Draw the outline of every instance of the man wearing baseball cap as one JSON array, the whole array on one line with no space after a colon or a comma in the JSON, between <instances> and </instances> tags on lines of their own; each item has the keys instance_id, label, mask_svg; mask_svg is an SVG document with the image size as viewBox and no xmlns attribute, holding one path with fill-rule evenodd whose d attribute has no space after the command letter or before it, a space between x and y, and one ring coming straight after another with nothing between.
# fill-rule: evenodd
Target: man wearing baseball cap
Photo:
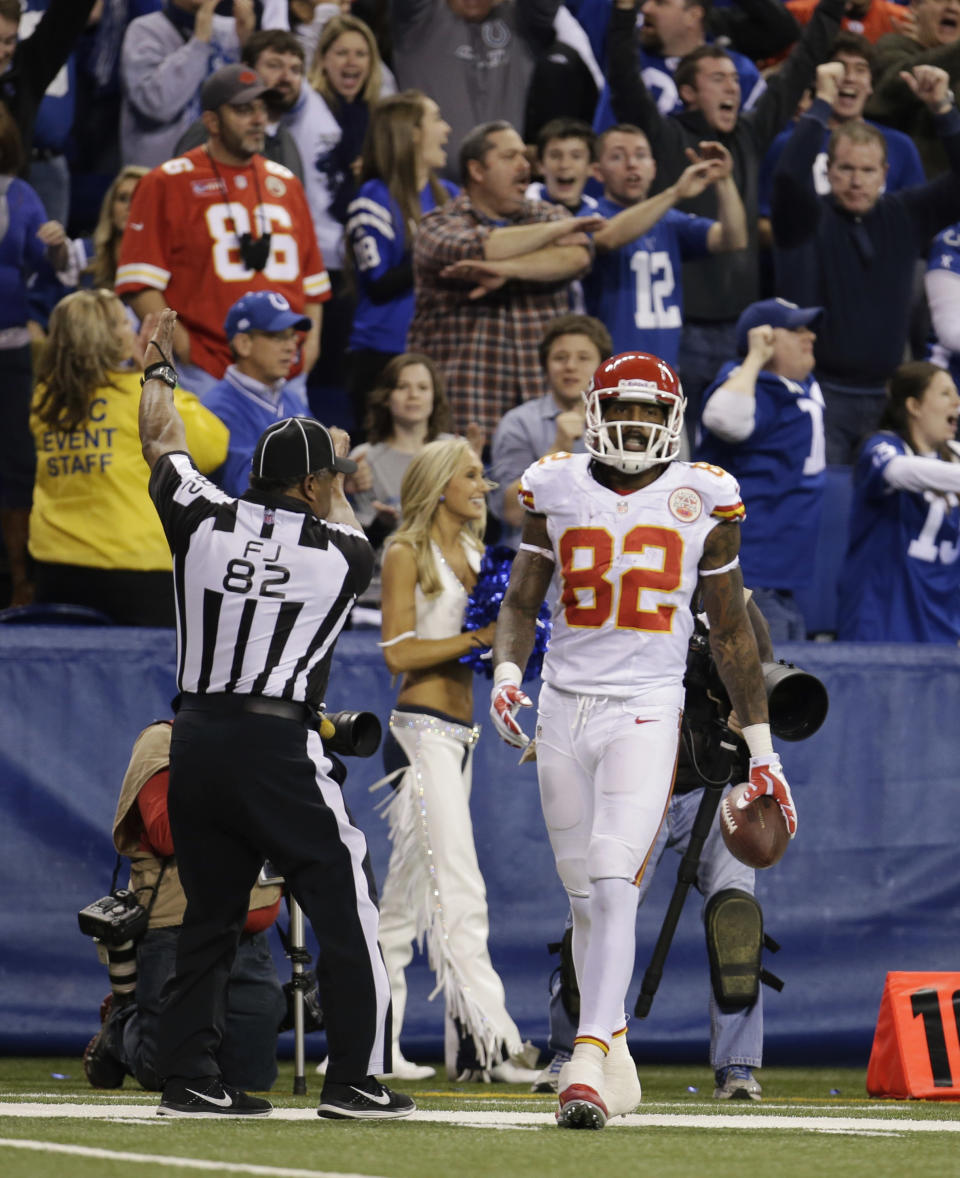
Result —
<instances>
[{"instance_id":1,"label":"man wearing baseball cap","mask_svg":"<svg viewBox=\"0 0 960 1178\"><path fill-rule=\"evenodd\" d=\"M184 385L202 397L224 374L233 357L224 326L228 312L240 297L251 292L275 292L283 296L297 315L311 320L303 347L302 371L308 372L318 355L321 304L330 298L330 283L317 242L303 187L290 170L262 156L267 119L264 95L266 87L252 67L240 64L217 69L201 86L202 119L208 135L207 142L157 167L138 183L120 250L116 289L140 317L171 307L178 313L174 346Z\"/></svg>"},{"instance_id":2,"label":"man wearing baseball cap","mask_svg":"<svg viewBox=\"0 0 960 1178\"><path fill-rule=\"evenodd\" d=\"M246 916L249 892L266 857L272 861L312 924L326 967L318 978L330 1057L317 1112L333 1119L382 1119L406 1116L416 1108L411 1098L384 1087L375 1077L391 1071L391 991L377 939L378 913L364 835L352 822L321 739L317 711L324 698L336 640L354 602L370 581L374 554L343 493L342 474L354 472L347 434L302 416L275 422L262 434L255 449L250 487L240 499L228 497L200 475L186 450L185 432L171 395L178 375L170 368L175 315L164 311L147 349L140 413L140 434L153 500L173 553L178 617L178 705L170 748L169 819L187 905L178 943L175 976L167 988L159 1029L158 1071L165 1081L158 1115L238 1118L270 1115L271 1103L224 1083L216 1057L229 974Z\"/></svg>"},{"instance_id":3,"label":"man wearing baseball cap","mask_svg":"<svg viewBox=\"0 0 960 1178\"><path fill-rule=\"evenodd\" d=\"M224 422L230 432L227 459L210 478L230 494L238 497L247 489L254 449L261 434L271 425L284 418L309 415L309 409L299 381L291 381L288 376L298 356L301 342L311 326L309 318L293 311L285 297L277 291L253 291L243 296L232 305L225 319L224 328L234 359L223 376L203 397L204 404Z\"/></svg>"},{"instance_id":4,"label":"man wearing baseball cap","mask_svg":"<svg viewBox=\"0 0 960 1178\"><path fill-rule=\"evenodd\" d=\"M793 594L811 581L826 480L822 393L813 375L815 331L824 314L822 307L801 307L778 297L750 304L740 315L735 329L739 359L726 363L706 391L701 419L702 435L695 452L696 458L726 469L738 479L748 516L742 525L740 559L745 583L754 589L754 600L768 622L772 642L806 639L806 625Z\"/></svg>"}]
</instances>

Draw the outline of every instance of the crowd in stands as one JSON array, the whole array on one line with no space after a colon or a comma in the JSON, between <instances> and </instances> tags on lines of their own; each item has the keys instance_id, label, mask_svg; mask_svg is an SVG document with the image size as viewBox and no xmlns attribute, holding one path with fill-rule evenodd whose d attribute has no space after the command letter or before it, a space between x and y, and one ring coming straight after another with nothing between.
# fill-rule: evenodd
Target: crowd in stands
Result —
<instances>
[{"instance_id":1,"label":"crowd in stands","mask_svg":"<svg viewBox=\"0 0 960 1178\"><path fill-rule=\"evenodd\" d=\"M136 414L144 332L167 305L178 312L174 357L193 450L228 494L242 493L258 433L275 419L301 412L349 430L360 465L348 488L376 544L396 526L401 476L428 443L465 435L500 488L491 495L487 540L517 544L515 489L525 463L561 448L582 449L582 391L594 367L613 351L650 351L677 367L687 400L684 455L728 468L740 481L746 506L743 566L775 641L807 635L794 594L811 580L827 464L849 466L856 485L854 530L842 584L842 638L960 642L960 503L953 466L960 350L960 0L336 0L0 0L0 367L5 375L0 441L0 521L12 603L75 601L133 625L170 621L169 562L147 494L148 469L136 459ZM880 590L867 568L884 527L891 575Z\"/></svg>"}]
</instances>

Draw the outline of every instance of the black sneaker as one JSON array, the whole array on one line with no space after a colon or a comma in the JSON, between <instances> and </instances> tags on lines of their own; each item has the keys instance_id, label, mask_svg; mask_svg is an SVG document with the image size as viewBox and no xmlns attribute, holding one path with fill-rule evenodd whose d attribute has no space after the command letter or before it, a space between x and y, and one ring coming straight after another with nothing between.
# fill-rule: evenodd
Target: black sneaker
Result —
<instances>
[{"instance_id":1,"label":"black sneaker","mask_svg":"<svg viewBox=\"0 0 960 1178\"><path fill-rule=\"evenodd\" d=\"M274 1110L272 1104L267 1100L249 1095L236 1088L223 1084L218 1077L205 1076L194 1079L170 1079L165 1086L157 1115L164 1116L267 1116Z\"/></svg>"},{"instance_id":2,"label":"black sneaker","mask_svg":"<svg viewBox=\"0 0 960 1178\"><path fill-rule=\"evenodd\" d=\"M326 1081L321 1094L321 1100L317 1111L319 1116L334 1119L394 1119L407 1116L417 1109L415 1103L409 1096L392 1091L371 1075L356 1085Z\"/></svg>"}]
</instances>

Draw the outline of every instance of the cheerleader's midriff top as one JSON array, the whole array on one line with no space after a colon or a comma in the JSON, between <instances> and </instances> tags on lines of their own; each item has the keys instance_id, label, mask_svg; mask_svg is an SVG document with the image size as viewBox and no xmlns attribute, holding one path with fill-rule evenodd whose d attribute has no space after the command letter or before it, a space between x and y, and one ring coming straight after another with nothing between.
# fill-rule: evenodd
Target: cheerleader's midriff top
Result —
<instances>
[{"instance_id":1,"label":"cheerleader's midriff top","mask_svg":"<svg viewBox=\"0 0 960 1178\"><path fill-rule=\"evenodd\" d=\"M443 639L460 633L468 596L467 591L444 558L438 545L432 541L432 551L442 586L441 592L434 597L427 599L418 583L415 589L416 637L421 639ZM474 573L479 571L481 555L474 547L463 541L463 547L469 564Z\"/></svg>"}]
</instances>

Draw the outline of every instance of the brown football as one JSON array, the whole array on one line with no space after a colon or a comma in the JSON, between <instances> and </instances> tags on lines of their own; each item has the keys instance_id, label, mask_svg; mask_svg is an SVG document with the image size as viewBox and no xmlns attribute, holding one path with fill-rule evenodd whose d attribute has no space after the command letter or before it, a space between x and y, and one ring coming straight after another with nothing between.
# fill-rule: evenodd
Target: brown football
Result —
<instances>
[{"instance_id":1,"label":"brown football","mask_svg":"<svg viewBox=\"0 0 960 1178\"><path fill-rule=\"evenodd\" d=\"M740 861L753 868L767 868L777 863L783 855L789 842L787 826L779 807L773 797L765 794L743 809L738 809L736 803L750 785L745 782L735 786L723 800L720 807L720 826L723 839L730 852Z\"/></svg>"}]
</instances>

